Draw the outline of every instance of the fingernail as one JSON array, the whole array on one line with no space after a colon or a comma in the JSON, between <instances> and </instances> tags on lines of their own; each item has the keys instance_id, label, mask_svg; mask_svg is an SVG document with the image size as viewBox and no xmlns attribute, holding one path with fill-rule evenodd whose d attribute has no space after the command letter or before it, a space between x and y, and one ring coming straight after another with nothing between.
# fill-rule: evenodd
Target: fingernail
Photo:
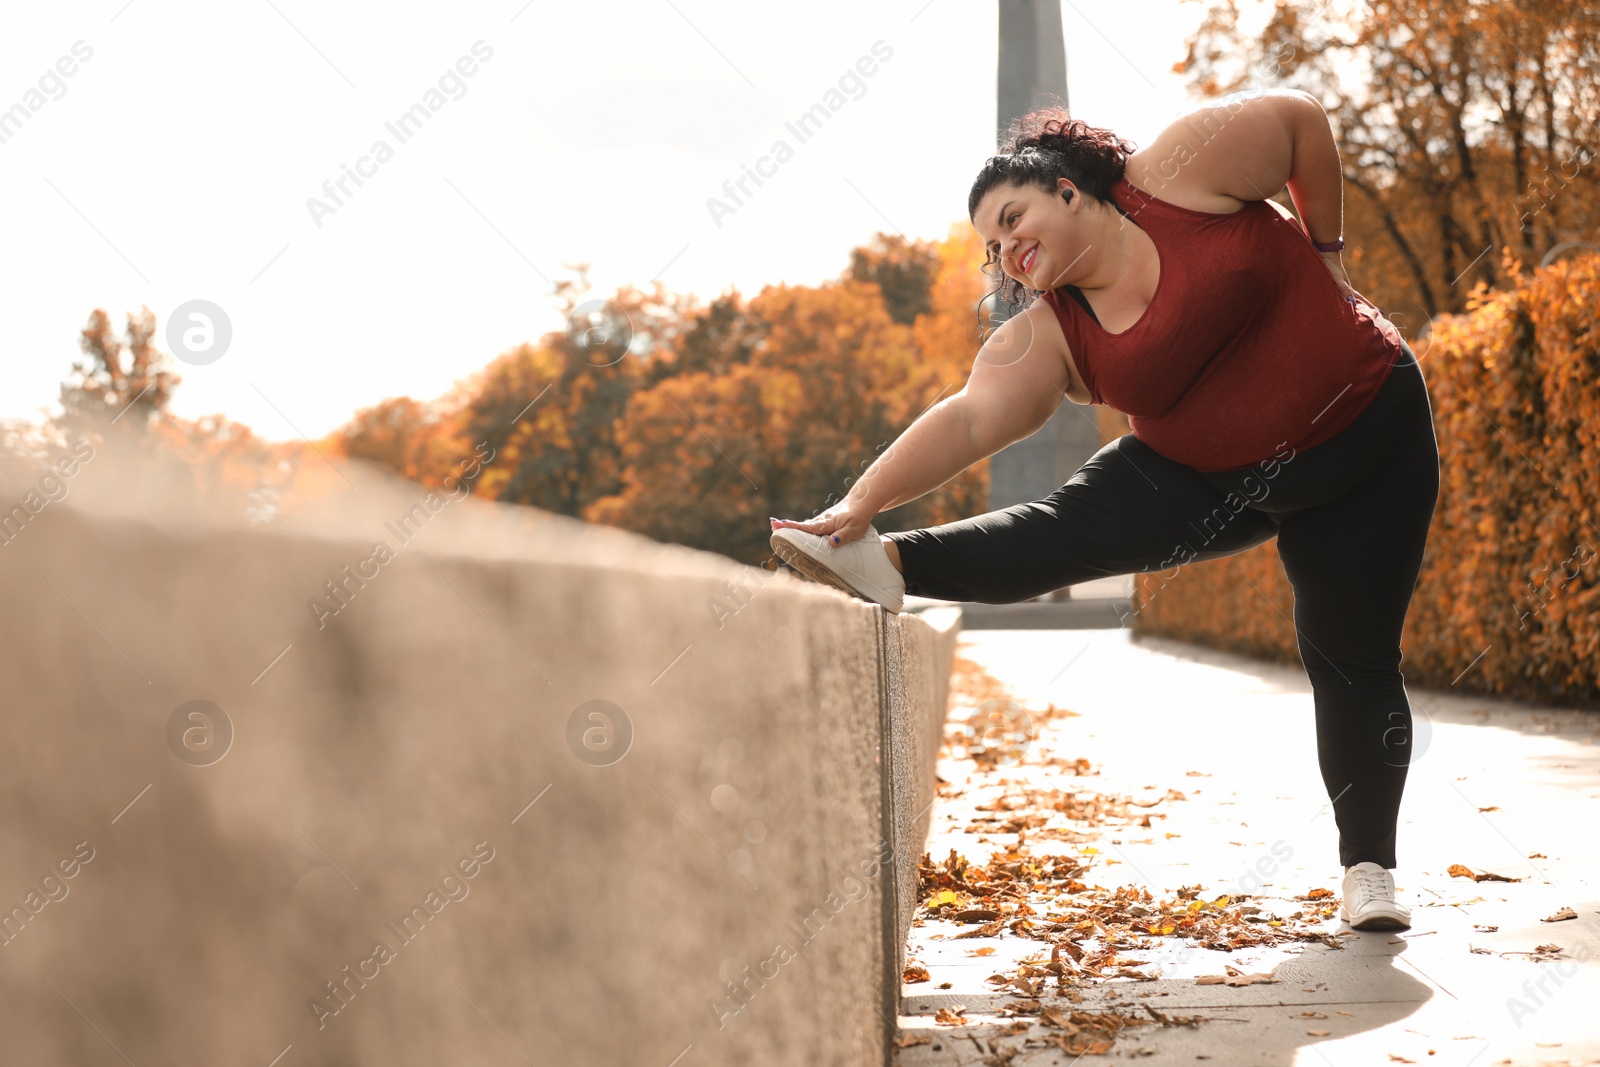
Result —
<instances>
[{"instance_id":1,"label":"fingernail","mask_svg":"<svg viewBox=\"0 0 1600 1067\"><path fill-rule=\"evenodd\" d=\"M831 538L832 542L836 544L840 541L837 535L833 535Z\"/></svg>"}]
</instances>

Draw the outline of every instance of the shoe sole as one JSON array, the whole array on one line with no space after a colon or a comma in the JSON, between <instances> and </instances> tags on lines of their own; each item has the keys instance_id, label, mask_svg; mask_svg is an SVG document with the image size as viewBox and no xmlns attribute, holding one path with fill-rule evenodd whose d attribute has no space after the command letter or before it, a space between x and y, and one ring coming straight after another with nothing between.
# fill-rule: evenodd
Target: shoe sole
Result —
<instances>
[{"instance_id":1,"label":"shoe sole","mask_svg":"<svg viewBox=\"0 0 1600 1067\"><path fill-rule=\"evenodd\" d=\"M1388 931L1409 929L1411 925L1409 921L1393 915L1381 914L1369 916L1359 920L1351 920L1348 914L1341 909L1341 919L1350 925L1352 929L1380 931Z\"/></svg>"},{"instance_id":2,"label":"shoe sole","mask_svg":"<svg viewBox=\"0 0 1600 1067\"><path fill-rule=\"evenodd\" d=\"M785 563L814 581L840 590L864 602L878 604L855 588L835 572L806 553L801 548L786 540L774 537L769 541L775 552ZM890 609L879 604L886 612Z\"/></svg>"}]
</instances>

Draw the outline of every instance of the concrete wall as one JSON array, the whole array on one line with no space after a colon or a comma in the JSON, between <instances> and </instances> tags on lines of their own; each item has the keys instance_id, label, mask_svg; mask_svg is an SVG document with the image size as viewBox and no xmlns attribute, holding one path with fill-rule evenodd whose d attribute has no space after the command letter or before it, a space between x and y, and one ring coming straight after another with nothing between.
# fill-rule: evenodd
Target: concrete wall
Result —
<instances>
[{"instance_id":1,"label":"concrete wall","mask_svg":"<svg viewBox=\"0 0 1600 1067\"><path fill-rule=\"evenodd\" d=\"M955 611L900 618L800 579L526 509L448 498L431 512L425 490L349 461L299 478L292 503L238 517L184 473L159 472L132 450L103 443L61 500L40 508L0 549L0 664L7 712L0 721L0 906L11 915L0 949L0 1025L8 1061L46 1066L131 1063L378 1064L885 1064L957 626ZM0 488L0 509L25 502L32 477ZM416 504L422 509L408 540L394 524ZM323 584L343 581L344 605Z\"/></svg>"}]
</instances>

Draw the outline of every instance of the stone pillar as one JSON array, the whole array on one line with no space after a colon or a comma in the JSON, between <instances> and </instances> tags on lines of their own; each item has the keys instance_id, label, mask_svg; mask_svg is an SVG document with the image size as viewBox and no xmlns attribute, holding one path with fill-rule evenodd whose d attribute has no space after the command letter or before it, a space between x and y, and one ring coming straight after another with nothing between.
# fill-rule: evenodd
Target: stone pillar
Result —
<instances>
[{"instance_id":1,"label":"stone pillar","mask_svg":"<svg viewBox=\"0 0 1600 1067\"><path fill-rule=\"evenodd\" d=\"M1016 118L1033 108L1050 104L1068 105L1065 52L1059 3L1054 0L999 0L999 55L997 88L997 141ZM1043 497L1057 489L1100 447L1100 436L1091 408L1066 400L1045 426L1030 437L1009 446L991 458L990 511ZM1004 303L994 309L993 322L1002 322L1019 309Z\"/></svg>"}]
</instances>

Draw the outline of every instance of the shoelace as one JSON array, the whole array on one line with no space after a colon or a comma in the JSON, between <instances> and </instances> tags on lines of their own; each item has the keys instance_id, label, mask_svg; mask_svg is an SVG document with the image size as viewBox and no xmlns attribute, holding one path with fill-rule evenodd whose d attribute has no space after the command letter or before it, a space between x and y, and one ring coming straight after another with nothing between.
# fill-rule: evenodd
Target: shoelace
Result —
<instances>
[{"instance_id":1,"label":"shoelace","mask_svg":"<svg viewBox=\"0 0 1600 1067\"><path fill-rule=\"evenodd\" d=\"M1357 870L1352 872L1356 879L1358 896L1364 899L1370 899L1374 897L1387 898L1390 892L1385 874L1369 870Z\"/></svg>"}]
</instances>

